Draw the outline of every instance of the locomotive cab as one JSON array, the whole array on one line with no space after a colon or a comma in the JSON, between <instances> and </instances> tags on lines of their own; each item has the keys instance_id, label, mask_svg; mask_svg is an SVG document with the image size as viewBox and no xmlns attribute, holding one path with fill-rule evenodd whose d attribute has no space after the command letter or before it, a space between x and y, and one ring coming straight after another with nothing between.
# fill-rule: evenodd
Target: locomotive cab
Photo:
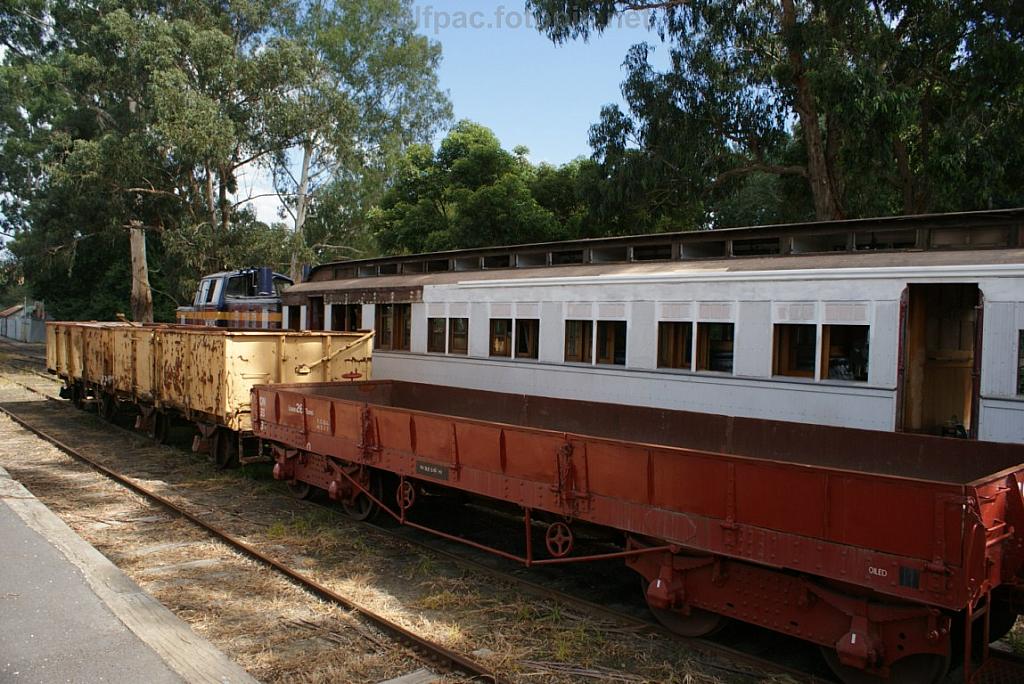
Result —
<instances>
[{"instance_id":1,"label":"locomotive cab","mask_svg":"<svg viewBox=\"0 0 1024 684\"><path fill-rule=\"evenodd\" d=\"M210 274L201 279L191 306L177 308L177 323L236 328L281 328L281 291L294 282L289 278L273 271L269 266Z\"/></svg>"}]
</instances>

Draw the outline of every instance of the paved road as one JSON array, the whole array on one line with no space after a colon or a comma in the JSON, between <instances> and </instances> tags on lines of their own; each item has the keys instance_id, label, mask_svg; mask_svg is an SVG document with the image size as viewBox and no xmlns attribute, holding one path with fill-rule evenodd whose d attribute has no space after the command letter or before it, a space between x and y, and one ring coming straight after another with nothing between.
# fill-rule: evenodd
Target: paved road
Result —
<instances>
[{"instance_id":1,"label":"paved road","mask_svg":"<svg viewBox=\"0 0 1024 684\"><path fill-rule=\"evenodd\" d=\"M0 683L115 682L144 682L148 684L169 684L183 682L157 655L119 620L94 593L80 571L0 500Z\"/></svg>"}]
</instances>

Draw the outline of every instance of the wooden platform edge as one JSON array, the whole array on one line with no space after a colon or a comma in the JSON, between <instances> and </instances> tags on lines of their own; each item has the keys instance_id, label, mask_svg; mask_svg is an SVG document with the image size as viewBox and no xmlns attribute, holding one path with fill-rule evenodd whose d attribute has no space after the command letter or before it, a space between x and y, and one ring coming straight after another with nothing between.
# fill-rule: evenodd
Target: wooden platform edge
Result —
<instances>
[{"instance_id":1,"label":"wooden platform edge","mask_svg":"<svg viewBox=\"0 0 1024 684\"><path fill-rule=\"evenodd\" d=\"M12 479L5 469L0 466L0 499L28 525L56 548L81 572L96 595L127 628L152 649L171 669L188 682L198 684L257 684L255 679L206 639L198 635L183 621L162 604L148 594L101 553L82 538L20 483Z\"/></svg>"}]
</instances>

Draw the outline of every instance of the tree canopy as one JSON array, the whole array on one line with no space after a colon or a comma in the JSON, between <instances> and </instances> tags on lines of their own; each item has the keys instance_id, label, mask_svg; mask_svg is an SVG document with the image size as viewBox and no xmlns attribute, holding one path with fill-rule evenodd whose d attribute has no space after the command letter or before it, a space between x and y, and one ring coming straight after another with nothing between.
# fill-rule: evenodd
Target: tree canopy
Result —
<instances>
[{"instance_id":1,"label":"tree canopy","mask_svg":"<svg viewBox=\"0 0 1024 684\"><path fill-rule=\"evenodd\" d=\"M590 133L596 155L615 185L644 196L664 214L712 225L807 217L825 219L881 214L974 209L1020 204L1024 199L1020 141L1024 128L1024 14L1009 0L979 3L963 0L923 3L907 1L781 0L736 3L723 0L682 0L644 4L670 55L670 67L662 73L651 67L650 45L637 45L626 57L623 89L628 111L609 105ZM616 0L527 0L542 30L555 41L584 39L609 27L618 13L632 11L638 4Z\"/></svg>"},{"instance_id":2,"label":"tree canopy","mask_svg":"<svg viewBox=\"0 0 1024 684\"><path fill-rule=\"evenodd\" d=\"M12 250L42 296L57 293L71 282L115 284L107 296L51 308L59 315L107 317L127 308L128 236L145 235L158 312L167 317L176 303L188 300L197 277L208 271L265 262L280 268L315 251L306 237L341 248L350 237L345 219L358 223L363 217L343 214L319 222L311 237L303 231L306 218L316 214L319 195L330 196L327 206L364 207L378 195L406 145L430 139L451 109L435 78L441 49L414 31L410 0L355 0L343 3L284 0L194 0L170 4L153 0L92 1L11 0L0 7L4 52L0 68L0 220ZM291 219L290 231L258 222L239 179L260 169L272 170ZM292 161L298 157L302 171L292 180Z\"/></svg>"},{"instance_id":3,"label":"tree canopy","mask_svg":"<svg viewBox=\"0 0 1024 684\"><path fill-rule=\"evenodd\" d=\"M493 131L478 123L463 120L457 123L435 149L428 145L411 146L393 184L389 187L370 219L380 249L387 253L410 253L482 246L548 241L644 229L643 223L626 226L619 211L611 211L603 201L605 180L596 162L582 158L560 166L530 163L526 147L504 150Z\"/></svg>"}]
</instances>

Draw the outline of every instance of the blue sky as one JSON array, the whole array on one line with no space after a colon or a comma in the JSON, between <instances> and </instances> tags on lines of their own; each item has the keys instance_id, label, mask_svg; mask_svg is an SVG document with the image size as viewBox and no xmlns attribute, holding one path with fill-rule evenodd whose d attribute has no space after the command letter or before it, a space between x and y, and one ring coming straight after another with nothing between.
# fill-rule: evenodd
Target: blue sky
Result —
<instances>
[{"instance_id":1,"label":"blue sky","mask_svg":"<svg viewBox=\"0 0 1024 684\"><path fill-rule=\"evenodd\" d=\"M620 23L586 43L580 40L556 46L539 32L526 12L523 0L506 4L473 1L415 0L413 7L420 32L441 44L443 52L440 79L442 87L449 91L456 119L467 118L491 127L507 149L519 144L527 145L533 162L564 163L580 155L589 156L588 129L598 119L602 105L621 101L620 84L625 75L621 65L630 46L645 41L657 46L654 59L656 66L667 62L667 52L654 32L646 29L647 13L633 12L623 16Z\"/></svg>"}]
</instances>

